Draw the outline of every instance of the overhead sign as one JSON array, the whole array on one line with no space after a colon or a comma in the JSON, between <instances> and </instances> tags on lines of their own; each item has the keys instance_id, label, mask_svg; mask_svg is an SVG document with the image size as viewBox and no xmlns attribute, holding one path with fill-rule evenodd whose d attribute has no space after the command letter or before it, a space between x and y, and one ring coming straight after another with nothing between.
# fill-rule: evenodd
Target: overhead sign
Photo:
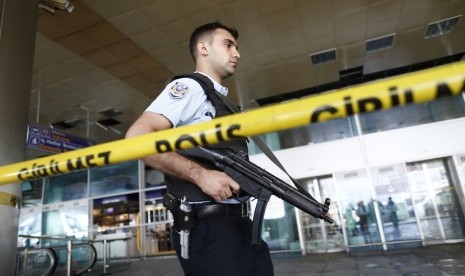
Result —
<instances>
[{"instance_id":1,"label":"overhead sign","mask_svg":"<svg viewBox=\"0 0 465 276\"><path fill-rule=\"evenodd\" d=\"M100 166L137 159L151 155L208 144L215 144L223 141L263 134L302 126L361 113L371 112L411 104L425 103L443 97L460 95L465 89L465 61L453 64L373 82L299 100L275 105L237 114L221 117L207 122L159 131L131 138L106 143L73 151L8 165L0 167L0 184L29 180Z\"/></svg>"},{"instance_id":2,"label":"overhead sign","mask_svg":"<svg viewBox=\"0 0 465 276\"><path fill-rule=\"evenodd\" d=\"M60 153L83 148L94 145L87 139L86 139L71 135L59 130L46 127L40 125L35 123L28 123L27 136L26 146L29 148L45 151L56 153Z\"/></svg>"}]
</instances>

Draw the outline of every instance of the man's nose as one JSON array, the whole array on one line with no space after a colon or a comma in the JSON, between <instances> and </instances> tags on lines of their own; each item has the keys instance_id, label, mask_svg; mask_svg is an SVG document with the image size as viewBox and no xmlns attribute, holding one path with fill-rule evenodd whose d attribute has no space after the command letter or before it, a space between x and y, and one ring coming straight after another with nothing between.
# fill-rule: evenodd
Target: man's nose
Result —
<instances>
[{"instance_id":1,"label":"man's nose","mask_svg":"<svg viewBox=\"0 0 465 276\"><path fill-rule=\"evenodd\" d=\"M240 54L238 50L237 49L236 47L234 54L233 52L233 56L237 58L238 59L240 59Z\"/></svg>"}]
</instances>

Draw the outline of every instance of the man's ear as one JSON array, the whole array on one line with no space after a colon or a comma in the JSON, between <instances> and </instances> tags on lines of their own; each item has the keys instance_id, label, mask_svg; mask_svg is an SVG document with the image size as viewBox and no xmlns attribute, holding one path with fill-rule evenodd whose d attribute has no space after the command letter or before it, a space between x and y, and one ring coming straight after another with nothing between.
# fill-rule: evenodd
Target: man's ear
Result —
<instances>
[{"instance_id":1,"label":"man's ear","mask_svg":"<svg viewBox=\"0 0 465 276\"><path fill-rule=\"evenodd\" d=\"M207 44L205 41L199 41L199 43L197 45L197 49L199 53L200 54L204 56L208 55L208 51Z\"/></svg>"}]
</instances>

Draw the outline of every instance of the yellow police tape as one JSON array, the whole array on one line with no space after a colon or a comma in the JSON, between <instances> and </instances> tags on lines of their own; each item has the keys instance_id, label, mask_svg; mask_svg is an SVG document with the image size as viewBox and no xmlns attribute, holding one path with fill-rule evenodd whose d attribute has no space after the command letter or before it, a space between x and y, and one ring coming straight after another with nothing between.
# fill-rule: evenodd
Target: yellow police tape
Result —
<instances>
[{"instance_id":1,"label":"yellow police tape","mask_svg":"<svg viewBox=\"0 0 465 276\"><path fill-rule=\"evenodd\" d=\"M3 205L13 207L18 207L18 202L19 198L16 195L0 191L0 205Z\"/></svg>"},{"instance_id":2,"label":"yellow police tape","mask_svg":"<svg viewBox=\"0 0 465 276\"><path fill-rule=\"evenodd\" d=\"M303 99L262 108L238 114L218 118L208 122L161 131L129 139L111 142L82 149L0 167L0 184L29 180L45 177L98 166L102 166L141 158L150 155L207 144L212 144L241 137L253 136L297 127L342 117L415 103L422 103L435 100L440 97L459 95L465 88L465 62L461 62L378 81L373 82Z\"/></svg>"}]
</instances>

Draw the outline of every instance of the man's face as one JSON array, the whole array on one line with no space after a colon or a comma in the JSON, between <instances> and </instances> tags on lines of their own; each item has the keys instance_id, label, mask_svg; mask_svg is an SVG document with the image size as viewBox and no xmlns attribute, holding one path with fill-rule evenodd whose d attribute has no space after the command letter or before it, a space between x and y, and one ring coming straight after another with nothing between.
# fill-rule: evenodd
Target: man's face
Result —
<instances>
[{"instance_id":1,"label":"man's face","mask_svg":"<svg viewBox=\"0 0 465 276\"><path fill-rule=\"evenodd\" d=\"M209 44L208 58L213 69L224 79L234 74L237 67L240 56L238 49L237 43L233 36L227 31L223 29L216 29L212 38L212 40Z\"/></svg>"}]
</instances>

